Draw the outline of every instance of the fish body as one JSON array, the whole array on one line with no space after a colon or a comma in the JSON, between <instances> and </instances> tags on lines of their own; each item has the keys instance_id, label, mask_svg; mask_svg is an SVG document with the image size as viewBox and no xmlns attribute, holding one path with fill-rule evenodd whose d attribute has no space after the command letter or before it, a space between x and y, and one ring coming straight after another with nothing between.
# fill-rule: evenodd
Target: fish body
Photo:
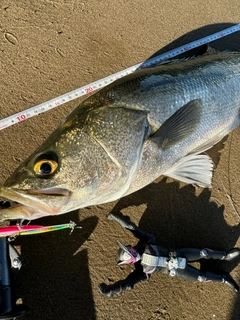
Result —
<instances>
[{"instance_id":1,"label":"fish body","mask_svg":"<svg viewBox=\"0 0 240 320\"><path fill-rule=\"evenodd\" d=\"M0 220L23 219L32 220L43 216L60 214L92 205L110 202L140 189L152 182L162 174L182 181L210 188L212 173L212 162L208 156L200 153L210 148L240 124L240 53L223 53L203 56L202 57L140 70L116 81L90 96L74 109L62 123L50 136L12 175L4 184L0 190L0 196L15 203L12 207L0 210Z\"/></svg>"}]
</instances>

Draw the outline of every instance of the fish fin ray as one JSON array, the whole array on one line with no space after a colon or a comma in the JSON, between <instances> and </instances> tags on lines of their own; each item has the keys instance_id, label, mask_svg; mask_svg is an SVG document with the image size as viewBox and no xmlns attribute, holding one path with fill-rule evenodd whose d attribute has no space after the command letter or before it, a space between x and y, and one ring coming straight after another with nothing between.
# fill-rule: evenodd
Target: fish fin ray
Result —
<instances>
[{"instance_id":1,"label":"fish fin ray","mask_svg":"<svg viewBox=\"0 0 240 320\"><path fill-rule=\"evenodd\" d=\"M199 123L202 109L202 99L196 99L192 100L179 109L168 119L167 119L153 136L153 139L158 141L158 143L163 150L165 150L173 146L181 141L193 133Z\"/></svg>"},{"instance_id":2,"label":"fish fin ray","mask_svg":"<svg viewBox=\"0 0 240 320\"><path fill-rule=\"evenodd\" d=\"M206 155L190 154L181 159L181 160L168 171L163 174L167 176L181 181L190 184L194 184L203 187L210 188L211 186L212 175L213 163L210 157Z\"/></svg>"}]
</instances>

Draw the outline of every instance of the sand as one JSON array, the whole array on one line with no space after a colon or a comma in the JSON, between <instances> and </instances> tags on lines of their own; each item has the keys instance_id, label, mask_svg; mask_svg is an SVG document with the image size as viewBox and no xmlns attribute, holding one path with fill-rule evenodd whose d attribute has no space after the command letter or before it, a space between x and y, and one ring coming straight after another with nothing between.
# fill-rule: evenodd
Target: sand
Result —
<instances>
[{"instance_id":1,"label":"sand","mask_svg":"<svg viewBox=\"0 0 240 320\"><path fill-rule=\"evenodd\" d=\"M240 223L239 160L240 154L239 141L240 127L209 151L215 163L212 189L195 188L169 179L162 178L136 193L113 203L88 208L61 216L41 219L34 222L45 225L66 223L72 220L82 227L69 236L69 230L28 237L19 237L14 243L21 251L24 263L16 281L16 297L28 306L31 312L23 318L33 320L122 319L154 320L159 319L203 319L240 320L240 298L226 286L220 284L192 282L157 274L148 281L137 285L133 290L110 299L99 294L98 285L102 282L111 283L125 277L132 270L130 266L117 266L117 238L124 243L136 244L135 239L115 223L106 219L107 212L121 210L144 229L155 234L160 245L172 247L207 247L226 250L239 245ZM0 48L1 66L0 70L1 118L16 113L145 60L157 52L163 52L223 29L240 22L240 0L164 1L123 1L86 1L44 1L28 0L8 1L2 0L0 6ZM81 98L17 124L1 131L1 168L0 185L14 169L42 143L59 123L83 98ZM220 50L240 50L239 32L213 43L212 46ZM210 268L228 271L240 282L240 259L234 262L211 263Z\"/></svg>"}]
</instances>

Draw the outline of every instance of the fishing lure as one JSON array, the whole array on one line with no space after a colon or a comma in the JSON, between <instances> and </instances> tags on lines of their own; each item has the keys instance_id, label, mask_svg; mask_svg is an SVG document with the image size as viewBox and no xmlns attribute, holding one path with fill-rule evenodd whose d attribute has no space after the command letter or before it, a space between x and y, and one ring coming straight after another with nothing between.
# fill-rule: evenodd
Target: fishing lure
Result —
<instances>
[{"instance_id":1,"label":"fishing lure","mask_svg":"<svg viewBox=\"0 0 240 320\"><path fill-rule=\"evenodd\" d=\"M65 229L70 228L72 233L77 224L71 221L69 223L57 225L50 226L30 225L18 225L2 227L0 229L0 238L3 237L14 237L20 235L30 235L43 233L48 232L61 230ZM82 227L77 227L80 228Z\"/></svg>"}]
</instances>

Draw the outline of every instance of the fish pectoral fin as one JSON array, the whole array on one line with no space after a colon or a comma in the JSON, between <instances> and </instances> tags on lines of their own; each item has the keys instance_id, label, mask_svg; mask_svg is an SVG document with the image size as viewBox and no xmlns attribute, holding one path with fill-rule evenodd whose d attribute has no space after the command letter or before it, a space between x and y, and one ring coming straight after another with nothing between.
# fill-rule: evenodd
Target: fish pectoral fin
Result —
<instances>
[{"instance_id":1,"label":"fish pectoral fin","mask_svg":"<svg viewBox=\"0 0 240 320\"><path fill-rule=\"evenodd\" d=\"M177 163L168 171L163 174L165 175L189 184L194 184L203 187L210 188L211 186L212 174L213 164L212 160L209 156L205 155L192 154L184 157Z\"/></svg>"},{"instance_id":2,"label":"fish pectoral fin","mask_svg":"<svg viewBox=\"0 0 240 320\"><path fill-rule=\"evenodd\" d=\"M167 119L153 136L153 138L163 150L167 149L178 143L193 133L199 123L202 109L202 99L196 99L189 102L179 109L168 119Z\"/></svg>"}]
</instances>

